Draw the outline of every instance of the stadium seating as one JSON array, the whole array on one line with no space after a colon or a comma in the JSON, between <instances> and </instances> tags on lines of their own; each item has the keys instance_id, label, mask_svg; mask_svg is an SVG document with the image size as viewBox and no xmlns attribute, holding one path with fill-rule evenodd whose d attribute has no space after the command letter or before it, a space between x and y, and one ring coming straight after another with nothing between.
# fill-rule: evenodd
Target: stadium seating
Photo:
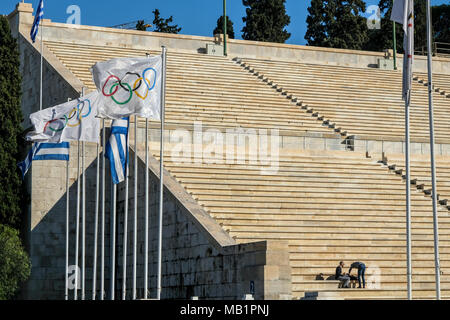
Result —
<instances>
[{"instance_id":1,"label":"stadium seating","mask_svg":"<svg viewBox=\"0 0 450 320\"><path fill-rule=\"evenodd\" d=\"M165 166L186 190L240 243L272 239L289 240L293 282L293 295L300 300L307 292L332 293L344 299L405 299L406 295L405 185L400 177L374 159L368 158L363 153L336 151L280 150L279 170L261 175L262 164L214 164L207 161L188 163L173 155L168 147ZM279 128L286 135L299 136L308 134L340 136L344 132L376 138L399 138L403 136L403 103L401 99L401 74L397 72L247 59L243 61L270 80L264 82L230 59L191 53L170 52L168 59L167 106L167 125L191 127L193 122L201 120L206 128ZM412 197L413 290L416 299L434 298L433 235L431 201L422 192L414 191ZM95 89L89 69L96 62L112 58L132 56L146 56L144 50L83 45L46 41L46 45L65 66L91 90ZM338 289L336 280L315 280L319 274L332 275L340 259L348 264L360 259L367 264L368 289ZM439 207L440 221L442 292L444 298L450 298L450 239L448 210ZM416 82L412 109L413 139L424 139L428 137L426 124L427 90ZM439 140L448 137L449 128L448 101L440 96L436 101L437 135ZM310 106L325 118L309 113L306 106ZM156 159L160 158L156 144L152 151ZM324 124L327 119L333 120L335 127ZM286 98L275 89L288 91ZM373 287L378 280L381 287Z\"/></svg>"},{"instance_id":2,"label":"stadium seating","mask_svg":"<svg viewBox=\"0 0 450 320\"><path fill-rule=\"evenodd\" d=\"M400 71L396 72L380 70L309 64L284 61L273 61L257 59L244 58L236 60L238 63L274 86L302 102L312 108L327 120L336 124L351 135L357 135L372 140L380 140L395 141L404 137L404 103L401 96L402 75ZM411 137L414 142L428 139L428 93L427 88L415 81L412 96L411 119ZM445 97L437 95L435 99L436 137L439 141L446 140L450 127L448 110L450 102Z\"/></svg>"},{"instance_id":3,"label":"stadium seating","mask_svg":"<svg viewBox=\"0 0 450 320\"><path fill-rule=\"evenodd\" d=\"M260 166L215 164L187 164L167 153L166 167L171 173L210 213L231 235L241 242L248 242L266 239L284 239L290 242L291 265L293 269L293 295L301 299L306 291L333 292L346 299L381 299L406 298L405 211L405 188L402 179L372 159L365 159L364 154L339 152L294 152L282 151L280 161L279 172L266 176L260 175ZM412 192L413 277L415 298L434 298L434 284L433 242L431 201L418 192ZM348 266L352 261L363 260L369 267L367 271L368 289L363 291L356 289L338 289L338 281L315 280L318 274L331 275L340 260L344 260ZM440 209L441 227L441 254L443 295L450 295L448 272L450 268L450 236L447 231L450 218L446 210ZM381 281L379 288L374 286L374 281ZM158 158L157 152L153 155Z\"/></svg>"},{"instance_id":4,"label":"stadium seating","mask_svg":"<svg viewBox=\"0 0 450 320\"><path fill-rule=\"evenodd\" d=\"M436 91L437 92L442 95L448 97L446 98L450 98L450 77L449 75L441 74L434 74L433 77L434 87ZM428 79L428 75L423 73L416 73L415 76L416 81L417 81L425 86L427 86Z\"/></svg>"},{"instance_id":5,"label":"stadium seating","mask_svg":"<svg viewBox=\"0 0 450 320\"><path fill-rule=\"evenodd\" d=\"M225 128L234 128L238 126L262 129L278 128L287 134L314 133L330 134L330 130L308 115L298 111L299 107L285 99L274 94L265 84L255 82L251 75L243 73L240 68L227 59L197 54L190 54L171 52L168 55L166 120L168 126L192 125L193 121L202 121L204 127ZM118 48L80 45L52 42L45 42L50 50L91 90L95 89L90 69L96 62L120 57L143 56L149 51ZM155 55L159 52L150 52Z\"/></svg>"},{"instance_id":6,"label":"stadium seating","mask_svg":"<svg viewBox=\"0 0 450 320\"><path fill-rule=\"evenodd\" d=\"M415 180L415 184L418 189L423 191L427 194L431 194L431 170L430 155L414 155L411 159L411 179ZM445 206L450 199L450 157L442 157L438 156L436 159L436 166L437 188L440 202ZM396 171L400 175L405 175L405 160L404 156L396 154L387 154L386 157L388 162L391 167L392 171Z\"/></svg>"}]
</instances>

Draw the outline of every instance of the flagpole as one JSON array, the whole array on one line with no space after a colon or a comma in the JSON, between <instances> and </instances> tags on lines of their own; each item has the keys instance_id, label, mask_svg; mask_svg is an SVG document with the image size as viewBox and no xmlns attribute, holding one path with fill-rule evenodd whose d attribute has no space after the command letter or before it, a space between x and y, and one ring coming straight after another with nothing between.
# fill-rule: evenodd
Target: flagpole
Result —
<instances>
[{"instance_id":1,"label":"flagpole","mask_svg":"<svg viewBox=\"0 0 450 320\"><path fill-rule=\"evenodd\" d=\"M82 282L81 286L82 292L82 300L85 300L85 261L86 251L85 253L86 245L86 191L85 186L86 182L85 175L85 142L83 141L81 145L82 147L82 275ZM84 88L82 88L82 92L81 97L85 96L84 95Z\"/></svg>"},{"instance_id":2,"label":"flagpole","mask_svg":"<svg viewBox=\"0 0 450 320\"><path fill-rule=\"evenodd\" d=\"M116 236L116 202L117 186L112 181L112 192L111 201L112 201L111 205L112 211L111 209L110 238L110 261L111 259L110 266L110 300L115 300L115 258Z\"/></svg>"},{"instance_id":3,"label":"flagpole","mask_svg":"<svg viewBox=\"0 0 450 320\"><path fill-rule=\"evenodd\" d=\"M397 70L397 49L396 32L396 22L394 21L392 21L393 25L393 56L394 66L394 70ZM392 0L393 5L394 3L394 1L396 0Z\"/></svg>"},{"instance_id":4,"label":"flagpole","mask_svg":"<svg viewBox=\"0 0 450 320\"><path fill-rule=\"evenodd\" d=\"M433 99L433 89L432 66L432 49L431 10L431 1L427 0L427 29L428 61L428 85L429 107L429 116L430 138L431 169L432 187L433 220L434 238L435 269L436 291L436 299L441 300L440 279L440 269L439 246L439 231L438 224L437 201L436 173L435 152L434 120Z\"/></svg>"},{"instance_id":5,"label":"flagpole","mask_svg":"<svg viewBox=\"0 0 450 320\"><path fill-rule=\"evenodd\" d=\"M412 300L412 274L411 251L411 189L410 166L410 108L411 92L412 91L408 90L405 101L405 150L406 172L406 224L407 234L406 233L407 240L407 288L408 300Z\"/></svg>"},{"instance_id":6,"label":"flagpole","mask_svg":"<svg viewBox=\"0 0 450 320\"><path fill-rule=\"evenodd\" d=\"M68 278L69 256L69 198L69 163L70 159L66 164L66 251L65 272L65 301L69 300L68 282Z\"/></svg>"},{"instance_id":7,"label":"flagpole","mask_svg":"<svg viewBox=\"0 0 450 320\"><path fill-rule=\"evenodd\" d=\"M149 158L148 143L148 119L146 119L146 123L145 134L146 138L145 143L145 166L146 170L145 175L145 240L144 251L145 249L144 260L144 299L148 299L148 265L149 255L148 251L149 247L148 245L149 237L149 206L149 181L148 162Z\"/></svg>"},{"instance_id":8,"label":"flagpole","mask_svg":"<svg viewBox=\"0 0 450 320\"><path fill-rule=\"evenodd\" d=\"M99 186L100 182L100 145L101 144L97 143L97 155L96 186L96 190L95 211L94 234L94 244L93 263L92 296L92 300L96 300L96 294L97 262L97 256L98 234L98 225L99 203L99 196L100 190Z\"/></svg>"},{"instance_id":9,"label":"flagpole","mask_svg":"<svg viewBox=\"0 0 450 320\"><path fill-rule=\"evenodd\" d=\"M165 112L166 70L166 56L167 50L165 46L162 46L162 68L163 72L162 76L161 95L161 122L160 145L160 186L159 209L159 226L158 257L157 296L157 300L161 300L162 282L162 242L163 220L163 207L164 179L164 132Z\"/></svg>"},{"instance_id":10,"label":"flagpole","mask_svg":"<svg viewBox=\"0 0 450 320\"><path fill-rule=\"evenodd\" d=\"M226 5L226 0L223 0L223 27L224 45L224 56L227 56L227 22Z\"/></svg>"},{"instance_id":11,"label":"flagpole","mask_svg":"<svg viewBox=\"0 0 450 320\"><path fill-rule=\"evenodd\" d=\"M132 299L136 301L136 293L137 259L137 213L138 209L137 204L138 198L137 200L138 192L137 194L138 182L137 184L138 178L138 173L137 142L137 138L138 118L139 117L135 116L134 136L134 147L135 151L134 156L134 229L133 236L134 234L133 249L133 276Z\"/></svg>"},{"instance_id":12,"label":"flagpole","mask_svg":"<svg viewBox=\"0 0 450 320\"><path fill-rule=\"evenodd\" d=\"M40 111L42 111L43 107L43 18L41 22L42 23L41 28L40 42L41 48L40 67Z\"/></svg>"},{"instance_id":13,"label":"flagpole","mask_svg":"<svg viewBox=\"0 0 450 320\"><path fill-rule=\"evenodd\" d=\"M148 163L149 159L148 140L148 126L149 122L146 118L145 137L145 195L145 238L144 251L145 249L144 258L144 299L148 299L148 265L149 255L148 251L149 247L148 245L149 239L149 232L148 227L149 229L149 176ZM147 54L147 58L151 55Z\"/></svg>"},{"instance_id":14,"label":"flagpole","mask_svg":"<svg viewBox=\"0 0 450 320\"><path fill-rule=\"evenodd\" d=\"M75 283L74 300L78 300L78 296L79 264L79 235L80 213L80 159L81 158L80 151L80 143L78 140L77 149L77 194L76 217L76 228L75 251L75 265L76 269L75 274Z\"/></svg>"},{"instance_id":15,"label":"flagpole","mask_svg":"<svg viewBox=\"0 0 450 320\"><path fill-rule=\"evenodd\" d=\"M128 208L129 200L128 202L129 188L129 125L130 119L128 119L128 125L126 145L126 161L125 184L125 195L124 218L124 225L123 248L123 268L122 291L122 300L126 300L126 282L127 274L126 276L127 268L127 243L128 239L127 235L128 227Z\"/></svg>"},{"instance_id":16,"label":"flagpole","mask_svg":"<svg viewBox=\"0 0 450 320\"><path fill-rule=\"evenodd\" d=\"M101 290L101 296L100 300L104 300L104 277L105 265L104 261L105 253L105 200L105 152L106 136L105 138L106 130L105 125L105 121L103 118L102 123L103 130L102 139L102 150L103 154L102 159L102 216L101 239L101 282L100 286Z\"/></svg>"}]
</instances>

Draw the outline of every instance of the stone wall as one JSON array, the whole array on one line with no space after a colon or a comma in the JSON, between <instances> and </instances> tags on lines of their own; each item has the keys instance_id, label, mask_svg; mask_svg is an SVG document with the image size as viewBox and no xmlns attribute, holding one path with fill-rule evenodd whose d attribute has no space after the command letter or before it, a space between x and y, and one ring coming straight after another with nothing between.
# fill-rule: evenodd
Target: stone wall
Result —
<instances>
[{"instance_id":1,"label":"stone wall","mask_svg":"<svg viewBox=\"0 0 450 320\"><path fill-rule=\"evenodd\" d=\"M40 49L38 49L39 43L35 46L25 37L20 33L18 39L20 54L20 71L23 78L22 85L22 112L24 116L24 121L22 124L24 128L30 127L31 123L29 119L29 114L39 111L40 99ZM67 102L67 99L74 99L80 96L80 90L76 90L63 76L61 72L49 58L51 53L46 51L43 67L43 109Z\"/></svg>"},{"instance_id":2,"label":"stone wall","mask_svg":"<svg viewBox=\"0 0 450 320\"><path fill-rule=\"evenodd\" d=\"M250 283L254 282L256 299L279 299L291 296L291 279L288 242L261 242L246 244L237 244L192 198L166 171L165 182L163 232L162 299L188 299L194 295L204 299L239 299L250 292ZM64 298L66 202L66 163L55 161L34 162L31 173L31 196L32 200L29 221L29 250L32 261L32 272L24 295L28 299L53 299L60 300ZM85 264L86 298L90 299L92 294L95 206L97 153L96 144L85 144L86 184L86 257ZM151 157L149 176L149 291L150 297L156 297L159 190L159 175L158 162ZM138 216L137 281L138 298L143 298L144 275L145 164L138 158ZM72 142L69 166L69 196L70 212L69 265L75 265L76 214L77 210L77 144ZM118 186L117 213L116 276L116 298L121 298L123 262L124 182ZM127 298L131 297L132 280L134 204L134 156L130 153L130 170L127 257ZM106 161L105 234L105 297L109 297L110 259L111 184L108 165ZM101 211L99 207L99 223L97 285L97 299L100 295ZM82 247L80 226L79 259L78 265L81 266ZM73 290L69 290L69 298L73 299Z\"/></svg>"},{"instance_id":3,"label":"stone wall","mask_svg":"<svg viewBox=\"0 0 450 320\"><path fill-rule=\"evenodd\" d=\"M66 162L60 161L34 161L29 176L31 183L31 206L28 221L29 242L28 246L32 264L32 270L30 279L27 284L25 298L30 299L64 299L65 249L66 207ZM86 263L87 268L86 279L92 279L92 265L95 203L96 181L96 145L86 144L85 148L86 184L86 254L87 258ZM76 143L71 143L69 170L69 205L70 211L69 230L70 234L69 243L70 254L69 259L69 265L75 265L75 233L77 205L77 190L78 176L77 153L78 147ZM105 260L107 268L109 267L109 243L110 181L109 174L106 178L106 205L107 219L105 219L106 233L105 246ZM79 264L81 267L81 241L79 242L80 254ZM106 269L106 275L110 274Z\"/></svg>"},{"instance_id":4,"label":"stone wall","mask_svg":"<svg viewBox=\"0 0 450 320\"><path fill-rule=\"evenodd\" d=\"M61 41L67 42L69 39L75 43L87 43L91 45L131 47L136 49L159 50L162 44L170 50L205 53L207 43L217 42L217 38L209 37L169 34L131 30L122 30L110 28L56 23L47 20L43 23L45 27L44 40ZM228 56L233 57L242 57L291 60L309 63L337 65L366 68L376 66L379 59L385 57L383 52L374 52L327 48L239 40L229 38L228 45ZM21 23L24 29L30 28L33 21L31 4L23 3L18 5L18 9L9 15L11 21L15 15L20 15ZM437 73L450 73L450 59L436 56L433 60L433 70ZM416 56L414 67L416 72L427 72L427 60L425 56ZM402 69L402 55L398 56L398 67Z\"/></svg>"}]
</instances>

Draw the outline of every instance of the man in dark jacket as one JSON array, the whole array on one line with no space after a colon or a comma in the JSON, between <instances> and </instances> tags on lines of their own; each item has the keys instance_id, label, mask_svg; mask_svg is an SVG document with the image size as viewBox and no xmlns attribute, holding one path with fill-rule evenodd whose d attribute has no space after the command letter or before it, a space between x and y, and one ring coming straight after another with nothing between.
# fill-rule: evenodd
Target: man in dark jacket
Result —
<instances>
[{"instance_id":1,"label":"man in dark jacket","mask_svg":"<svg viewBox=\"0 0 450 320\"><path fill-rule=\"evenodd\" d=\"M348 274L350 275L353 268L358 269L358 279L359 287L357 288L361 288L361 278L363 283L363 288L365 288L365 271L366 267L364 263L360 262L355 262L351 264Z\"/></svg>"},{"instance_id":2,"label":"man in dark jacket","mask_svg":"<svg viewBox=\"0 0 450 320\"><path fill-rule=\"evenodd\" d=\"M349 288L350 278L348 275L343 274L343 270L344 266L345 266L343 261L340 261L340 262L337 268L336 267L335 279L341 281L340 283L340 287L345 288Z\"/></svg>"}]
</instances>

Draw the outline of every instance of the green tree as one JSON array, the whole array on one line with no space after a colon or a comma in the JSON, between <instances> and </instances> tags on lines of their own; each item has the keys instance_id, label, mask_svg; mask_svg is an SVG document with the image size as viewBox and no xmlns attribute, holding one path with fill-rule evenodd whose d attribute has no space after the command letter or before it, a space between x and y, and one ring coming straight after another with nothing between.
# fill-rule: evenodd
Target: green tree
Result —
<instances>
[{"instance_id":1,"label":"green tree","mask_svg":"<svg viewBox=\"0 0 450 320\"><path fill-rule=\"evenodd\" d=\"M390 18L392 10L392 0L380 0L379 5L382 15L381 26L381 30L369 30L369 40L365 48L365 49L375 51L381 51L388 48L390 49L393 47L392 32L393 24ZM433 37L434 41L443 42L450 42L450 5L432 6L433 28ZM426 0L415 0L415 48L420 51L422 47L427 47L427 38L426 34L427 30L426 25ZM403 30L401 25L397 24L396 32L397 40L397 51L401 53L403 52Z\"/></svg>"},{"instance_id":2,"label":"green tree","mask_svg":"<svg viewBox=\"0 0 450 320\"><path fill-rule=\"evenodd\" d=\"M27 280L30 275L31 263L29 258L23 247L19 236L19 232L14 229L4 225L0 225L0 300L7 300L13 298L23 282Z\"/></svg>"},{"instance_id":3,"label":"green tree","mask_svg":"<svg viewBox=\"0 0 450 320\"><path fill-rule=\"evenodd\" d=\"M434 6L432 9L433 21L433 25L434 35L435 41L440 42L450 43L450 4L443 4L439 6Z\"/></svg>"},{"instance_id":4,"label":"green tree","mask_svg":"<svg viewBox=\"0 0 450 320\"><path fill-rule=\"evenodd\" d=\"M381 15L381 29L368 30L368 41L365 46L364 50L377 51L382 51L386 49L393 49L393 23L390 19L392 11L392 0L380 0L379 4ZM403 32L402 28L397 26L396 30L397 46L397 52L403 52Z\"/></svg>"},{"instance_id":5,"label":"green tree","mask_svg":"<svg viewBox=\"0 0 450 320\"><path fill-rule=\"evenodd\" d=\"M20 160L20 152L24 145L24 140L22 136L23 130L21 126L22 119L21 106L21 76L19 70L20 65L18 48L16 39L12 37L8 21L5 16L0 16L0 187L0 224L5 224L19 229L21 221L21 213L26 201L24 195L21 176L17 164Z\"/></svg>"},{"instance_id":6,"label":"green tree","mask_svg":"<svg viewBox=\"0 0 450 320\"><path fill-rule=\"evenodd\" d=\"M243 0L243 5L246 6L246 17L242 18L245 25L242 31L243 33L243 39L248 40L269 42L284 43L289 39L291 34L284 29L290 24L290 17L286 13L285 0Z\"/></svg>"},{"instance_id":7,"label":"green tree","mask_svg":"<svg viewBox=\"0 0 450 320\"><path fill-rule=\"evenodd\" d=\"M231 40L235 38L234 28L234 25L230 18L227 15L227 34ZM223 15L218 19L217 24L217 25L213 32L213 35L219 34L223 34L223 26L224 22L223 19Z\"/></svg>"},{"instance_id":8,"label":"green tree","mask_svg":"<svg viewBox=\"0 0 450 320\"><path fill-rule=\"evenodd\" d=\"M391 19L392 7L392 0L380 0L379 6L382 14L381 25L381 30L369 30L369 40L366 46L366 50L379 51L393 47L392 34L392 23ZM433 19L433 37L434 41L450 43L450 5L445 5L431 7ZM416 0L414 3L414 20L415 24L414 29L414 44L417 51L421 51L422 48L426 48L427 44L427 21L426 0ZM397 38L397 52L403 53L403 29L401 25L397 24L396 32Z\"/></svg>"},{"instance_id":9,"label":"green tree","mask_svg":"<svg viewBox=\"0 0 450 320\"><path fill-rule=\"evenodd\" d=\"M312 0L311 5L308 9L309 14L307 18L307 31L305 37L309 45L326 47L361 50L367 42L368 37L367 32L367 23L365 18L360 15L366 11L366 3L362 0Z\"/></svg>"},{"instance_id":10,"label":"green tree","mask_svg":"<svg viewBox=\"0 0 450 320\"><path fill-rule=\"evenodd\" d=\"M173 16L171 16L167 19L162 18L160 17L160 13L158 9L153 10L154 17L153 24L155 28L154 32L170 33L177 34L183 29L177 25L171 25L169 24L173 22Z\"/></svg>"}]
</instances>

